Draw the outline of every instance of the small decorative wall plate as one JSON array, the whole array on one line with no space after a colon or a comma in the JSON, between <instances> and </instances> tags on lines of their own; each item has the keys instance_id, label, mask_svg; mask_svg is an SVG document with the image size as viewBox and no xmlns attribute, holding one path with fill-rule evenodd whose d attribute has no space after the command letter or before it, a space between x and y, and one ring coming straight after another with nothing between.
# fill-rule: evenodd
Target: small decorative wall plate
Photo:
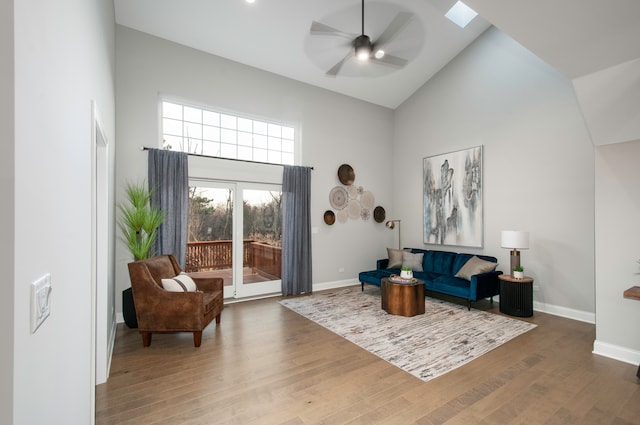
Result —
<instances>
[{"instance_id":1,"label":"small decorative wall plate","mask_svg":"<svg viewBox=\"0 0 640 425\"><path fill-rule=\"evenodd\" d=\"M333 225L335 222L335 215L333 211L329 210L326 210L324 214L324 222L328 225Z\"/></svg>"}]
</instances>

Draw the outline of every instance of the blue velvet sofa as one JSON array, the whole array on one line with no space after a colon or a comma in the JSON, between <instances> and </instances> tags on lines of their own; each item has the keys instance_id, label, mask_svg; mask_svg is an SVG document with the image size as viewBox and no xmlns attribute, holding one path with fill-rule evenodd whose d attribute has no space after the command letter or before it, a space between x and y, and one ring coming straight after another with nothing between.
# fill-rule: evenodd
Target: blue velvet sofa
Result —
<instances>
[{"instance_id":1,"label":"blue velvet sofa","mask_svg":"<svg viewBox=\"0 0 640 425\"><path fill-rule=\"evenodd\" d=\"M412 253L423 253L422 266L423 271L413 271L413 277L424 282L426 290L466 299L468 309L471 309L471 302L486 298L493 300L493 296L500 294L500 287L498 275L503 273L497 270L470 275L468 279L456 275L466 275L461 270L473 256L473 262L482 262L482 260L498 264L496 257L441 251L417 249L405 250ZM364 291L364 283L380 286L383 278L387 278L393 274L400 275L400 268L387 268L390 260L387 258L376 261L376 269L359 273L359 280ZM469 271L469 265L464 270Z\"/></svg>"}]
</instances>

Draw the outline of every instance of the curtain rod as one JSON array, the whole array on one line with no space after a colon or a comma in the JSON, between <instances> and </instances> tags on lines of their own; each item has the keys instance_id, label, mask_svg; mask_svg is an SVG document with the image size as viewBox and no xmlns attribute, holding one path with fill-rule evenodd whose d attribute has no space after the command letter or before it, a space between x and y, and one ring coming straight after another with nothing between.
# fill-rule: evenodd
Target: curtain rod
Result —
<instances>
[{"instance_id":1,"label":"curtain rod","mask_svg":"<svg viewBox=\"0 0 640 425\"><path fill-rule=\"evenodd\" d=\"M207 155L202 154L190 153L187 152L187 155L191 156L207 158L211 158L224 160L241 162L259 164L267 165L284 166L284 164L271 163L258 161L253 161L234 158L225 158ZM152 149L156 149L158 148L153 148L142 146L139 149L143 151ZM308 167L312 170L314 170L314 167Z\"/></svg>"}]
</instances>

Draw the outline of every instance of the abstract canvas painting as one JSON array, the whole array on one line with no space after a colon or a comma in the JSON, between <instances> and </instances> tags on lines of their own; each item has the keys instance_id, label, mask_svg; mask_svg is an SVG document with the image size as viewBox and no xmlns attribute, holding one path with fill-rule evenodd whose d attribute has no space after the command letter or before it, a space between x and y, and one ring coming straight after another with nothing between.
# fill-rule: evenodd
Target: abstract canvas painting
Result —
<instances>
[{"instance_id":1,"label":"abstract canvas painting","mask_svg":"<svg viewBox=\"0 0 640 425\"><path fill-rule=\"evenodd\" d=\"M472 247L483 247L482 157L482 145L472 148L424 158L423 163L424 244L448 245Z\"/></svg>"}]
</instances>

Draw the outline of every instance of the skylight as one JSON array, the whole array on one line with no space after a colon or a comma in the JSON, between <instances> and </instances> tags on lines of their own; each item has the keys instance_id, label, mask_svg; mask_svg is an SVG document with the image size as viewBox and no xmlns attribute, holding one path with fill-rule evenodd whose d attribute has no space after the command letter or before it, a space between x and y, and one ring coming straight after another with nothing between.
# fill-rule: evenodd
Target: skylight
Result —
<instances>
[{"instance_id":1,"label":"skylight","mask_svg":"<svg viewBox=\"0 0 640 425\"><path fill-rule=\"evenodd\" d=\"M452 7L445 15L447 18L462 28L463 28L475 18L479 14L472 9L461 1L457 1Z\"/></svg>"}]
</instances>

